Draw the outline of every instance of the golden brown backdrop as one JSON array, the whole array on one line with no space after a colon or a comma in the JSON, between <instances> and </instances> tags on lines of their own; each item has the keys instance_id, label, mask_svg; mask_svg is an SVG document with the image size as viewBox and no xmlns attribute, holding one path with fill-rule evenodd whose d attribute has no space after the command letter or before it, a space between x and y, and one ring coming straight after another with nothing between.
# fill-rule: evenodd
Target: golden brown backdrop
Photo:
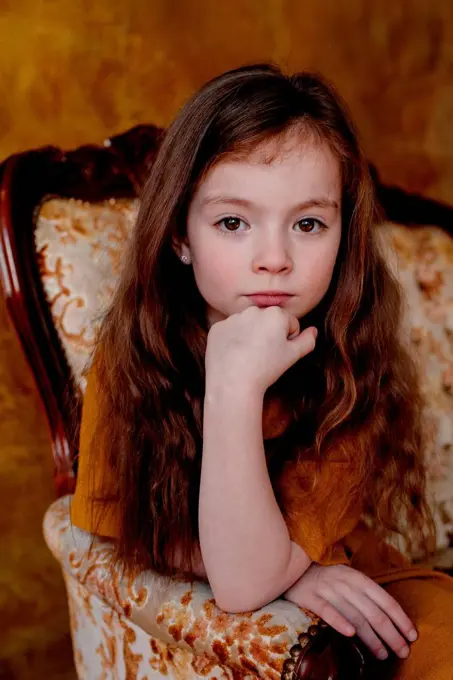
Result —
<instances>
[{"instance_id":1,"label":"golden brown backdrop","mask_svg":"<svg viewBox=\"0 0 453 680\"><path fill-rule=\"evenodd\" d=\"M355 115L368 156L377 166L383 180L453 204L453 3L449 0L401 0L392 3L387 0L215 0L95 0L0 0L0 156L49 143L68 147L99 140L143 121L167 125L186 97L209 77L245 62L273 60L290 70L317 69L336 83ZM0 494L3 510L0 519L2 554L0 569L0 677L15 668L16 676L28 677L33 665L35 677L59 677L55 651L60 643L67 649L67 621L63 590L56 567L41 538L40 520L52 497L50 450L44 418L32 380L3 311L0 306ZM54 676L41 665L46 656L54 660Z\"/></svg>"}]
</instances>

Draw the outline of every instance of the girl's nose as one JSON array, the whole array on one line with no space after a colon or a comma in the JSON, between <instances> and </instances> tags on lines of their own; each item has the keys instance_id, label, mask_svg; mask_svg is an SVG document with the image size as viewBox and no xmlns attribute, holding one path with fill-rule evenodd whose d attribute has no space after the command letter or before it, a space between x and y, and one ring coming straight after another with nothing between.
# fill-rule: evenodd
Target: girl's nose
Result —
<instances>
[{"instance_id":1,"label":"girl's nose","mask_svg":"<svg viewBox=\"0 0 453 680\"><path fill-rule=\"evenodd\" d=\"M264 272L275 274L289 273L293 267L293 262L289 252L288 245L283 238L271 238L265 239L261 236L261 242L257 246L253 262L253 269L255 273Z\"/></svg>"}]
</instances>

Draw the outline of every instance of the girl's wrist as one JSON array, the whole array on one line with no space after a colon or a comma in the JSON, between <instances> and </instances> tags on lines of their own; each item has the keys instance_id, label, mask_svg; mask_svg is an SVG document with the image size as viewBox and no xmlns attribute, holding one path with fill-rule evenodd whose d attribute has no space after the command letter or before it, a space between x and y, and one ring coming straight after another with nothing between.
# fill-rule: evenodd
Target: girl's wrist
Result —
<instances>
[{"instance_id":1,"label":"girl's wrist","mask_svg":"<svg viewBox=\"0 0 453 680\"><path fill-rule=\"evenodd\" d=\"M260 386L244 380L237 379L237 380L225 376L217 379L207 377L206 381L205 398L205 403L211 403L229 401L233 400L242 402L247 401L259 403L263 403L265 391Z\"/></svg>"}]
</instances>

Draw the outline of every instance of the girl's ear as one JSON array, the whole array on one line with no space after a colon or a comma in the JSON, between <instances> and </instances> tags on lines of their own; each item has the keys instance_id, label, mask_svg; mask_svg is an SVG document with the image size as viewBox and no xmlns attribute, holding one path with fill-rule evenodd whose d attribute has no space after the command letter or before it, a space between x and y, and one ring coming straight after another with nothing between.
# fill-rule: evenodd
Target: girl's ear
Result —
<instances>
[{"instance_id":1,"label":"girl's ear","mask_svg":"<svg viewBox=\"0 0 453 680\"><path fill-rule=\"evenodd\" d=\"M181 243L174 240L173 243L173 249L176 254L183 264L187 264L187 265L191 264L191 258L190 249L187 243L183 242Z\"/></svg>"}]
</instances>

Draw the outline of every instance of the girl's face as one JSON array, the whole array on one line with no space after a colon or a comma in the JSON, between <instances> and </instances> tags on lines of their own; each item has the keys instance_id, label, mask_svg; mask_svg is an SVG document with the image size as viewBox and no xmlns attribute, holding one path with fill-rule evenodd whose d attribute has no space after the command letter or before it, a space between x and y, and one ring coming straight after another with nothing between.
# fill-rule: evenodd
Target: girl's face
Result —
<instances>
[{"instance_id":1,"label":"girl's face","mask_svg":"<svg viewBox=\"0 0 453 680\"><path fill-rule=\"evenodd\" d=\"M288 143L275 155L275 141L271 141L243 159L226 159L215 165L198 187L189 207L187 225L187 238L181 250L193 267L196 283L207 305L208 320L211 325L253 305L266 306L278 304L300 319L318 305L329 288L341 237L341 184L339 163L326 144L304 143ZM256 293L278 293L286 297L256 297ZM270 162L265 161L271 152L276 157Z\"/></svg>"}]
</instances>

